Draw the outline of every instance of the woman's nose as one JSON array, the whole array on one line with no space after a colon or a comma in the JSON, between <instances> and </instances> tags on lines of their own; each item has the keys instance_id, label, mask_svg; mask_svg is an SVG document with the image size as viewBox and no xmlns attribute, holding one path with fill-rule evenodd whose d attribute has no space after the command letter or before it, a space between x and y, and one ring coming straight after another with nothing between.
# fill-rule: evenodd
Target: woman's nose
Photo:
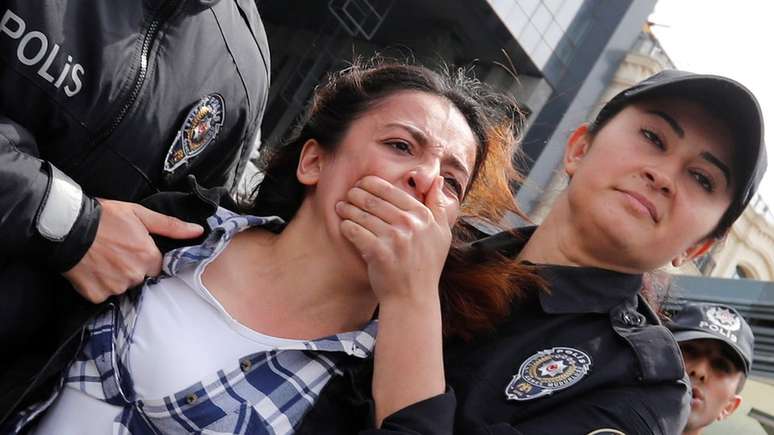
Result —
<instances>
[{"instance_id":1,"label":"woman's nose","mask_svg":"<svg viewBox=\"0 0 774 435\"><path fill-rule=\"evenodd\" d=\"M414 197L423 202L426 195L431 187L433 182L440 172L434 165L421 165L423 166L418 166L407 172L405 176L405 184L407 189Z\"/></svg>"}]
</instances>

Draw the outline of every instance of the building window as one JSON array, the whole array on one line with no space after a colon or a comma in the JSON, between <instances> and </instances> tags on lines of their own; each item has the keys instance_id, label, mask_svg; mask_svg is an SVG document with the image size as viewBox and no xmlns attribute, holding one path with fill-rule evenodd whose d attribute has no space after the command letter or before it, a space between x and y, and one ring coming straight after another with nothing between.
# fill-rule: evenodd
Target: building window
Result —
<instances>
[{"instance_id":1,"label":"building window","mask_svg":"<svg viewBox=\"0 0 774 435\"><path fill-rule=\"evenodd\" d=\"M716 264L714 260L712 252L711 252L694 259L695 266L699 269L701 274L705 276L709 276L714 268Z\"/></svg>"},{"instance_id":2,"label":"building window","mask_svg":"<svg viewBox=\"0 0 774 435\"><path fill-rule=\"evenodd\" d=\"M753 278L752 273L746 268L740 265L737 265L734 272L732 276L733 279L749 279Z\"/></svg>"}]
</instances>

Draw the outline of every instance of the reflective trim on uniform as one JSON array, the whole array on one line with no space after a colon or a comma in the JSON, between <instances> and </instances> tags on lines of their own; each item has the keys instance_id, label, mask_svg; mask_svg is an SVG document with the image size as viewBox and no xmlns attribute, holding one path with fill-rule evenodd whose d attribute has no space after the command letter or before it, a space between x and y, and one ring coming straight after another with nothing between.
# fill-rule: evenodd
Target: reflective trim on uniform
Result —
<instances>
[{"instance_id":1,"label":"reflective trim on uniform","mask_svg":"<svg viewBox=\"0 0 774 435\"><path fill-rule=\"evenodd\" d=\"M83 193L81 187L69 177L53 165L49 164L51 173L48 193L38 217L36 225L39 233L48 240L61 241L65 239L74 225L80 212L83 200Z\"/></svg>"},{"instance_id":2,"label":"reflective trim on uniform","mask_svg":"<svg viewBox=\"0 0 774 435\"><path fill-rule=\"evenodd\" d=\"M626 435L625 433L619 430L606 428L604 429L598 429L588 433L587 435Z\"/></svg>"}]
</instances>

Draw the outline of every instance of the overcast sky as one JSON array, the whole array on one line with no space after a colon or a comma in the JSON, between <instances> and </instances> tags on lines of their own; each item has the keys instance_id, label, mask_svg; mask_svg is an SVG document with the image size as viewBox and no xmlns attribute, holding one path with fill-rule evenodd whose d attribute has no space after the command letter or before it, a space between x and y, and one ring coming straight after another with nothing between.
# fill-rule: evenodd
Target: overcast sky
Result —
<instances>
[{"instance_id":1,"label":"overcast sky","mask_svg":"<svg viewBox=\"0 0 774 435\"><path fill-rule=\"evenodd\" d=\"M770 207L774 208L774 123L774 1L766 0L659 0L650 20L656 24L653 30L667 53L678 68L700 73L711 73L727 76L745 84L757 97L762 107L765 119L769 169L759 192Z\"/></svg>"}]
</instances>

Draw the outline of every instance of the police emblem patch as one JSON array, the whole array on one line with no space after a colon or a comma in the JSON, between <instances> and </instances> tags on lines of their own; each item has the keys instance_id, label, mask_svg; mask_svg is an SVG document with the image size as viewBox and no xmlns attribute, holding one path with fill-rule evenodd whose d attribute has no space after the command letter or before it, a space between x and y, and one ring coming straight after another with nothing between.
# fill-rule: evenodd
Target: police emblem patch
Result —
<instances>
[{"instance_id":1,"label":"police emblem patch","mask_svg":"<svg viewBox=\"0 0 774 435\"><path fill-rule=\"evenodd\" d=\"M171 173L188 162L192 158L199 154L210 144L214 141L224 121L225 113L225 105L222 96L218 94L211 94L201 98L188 113L171 146L164 162L164 171Z\"/></svg>"},{"instance_id":2,"label":"police emblem patch","mask_svg":"<svg viewBox=\"0 0 774 435\"><path fill-rule=\"evenodd\" d=\"M540 351L523 362L520 367L518 372L507 386L505 392L508 400L524 401L539 398L569 387L580 381L589 371L592 363L590 357L585 353L577 349L566 347L556 347Z\"/></svg>"},{"instance_id":3,"label":"police emblem patch","mask_svg":"<svg viewBox=\"0 0 774 435\"><path fill-rule=\"evenodd\" d=\"M741 321L735 313L724 307L715 306L710 308L706 312L706 316L709 321L718 326L731 331L738 331L741 327Z\"/></svg>"}]
</instances>

